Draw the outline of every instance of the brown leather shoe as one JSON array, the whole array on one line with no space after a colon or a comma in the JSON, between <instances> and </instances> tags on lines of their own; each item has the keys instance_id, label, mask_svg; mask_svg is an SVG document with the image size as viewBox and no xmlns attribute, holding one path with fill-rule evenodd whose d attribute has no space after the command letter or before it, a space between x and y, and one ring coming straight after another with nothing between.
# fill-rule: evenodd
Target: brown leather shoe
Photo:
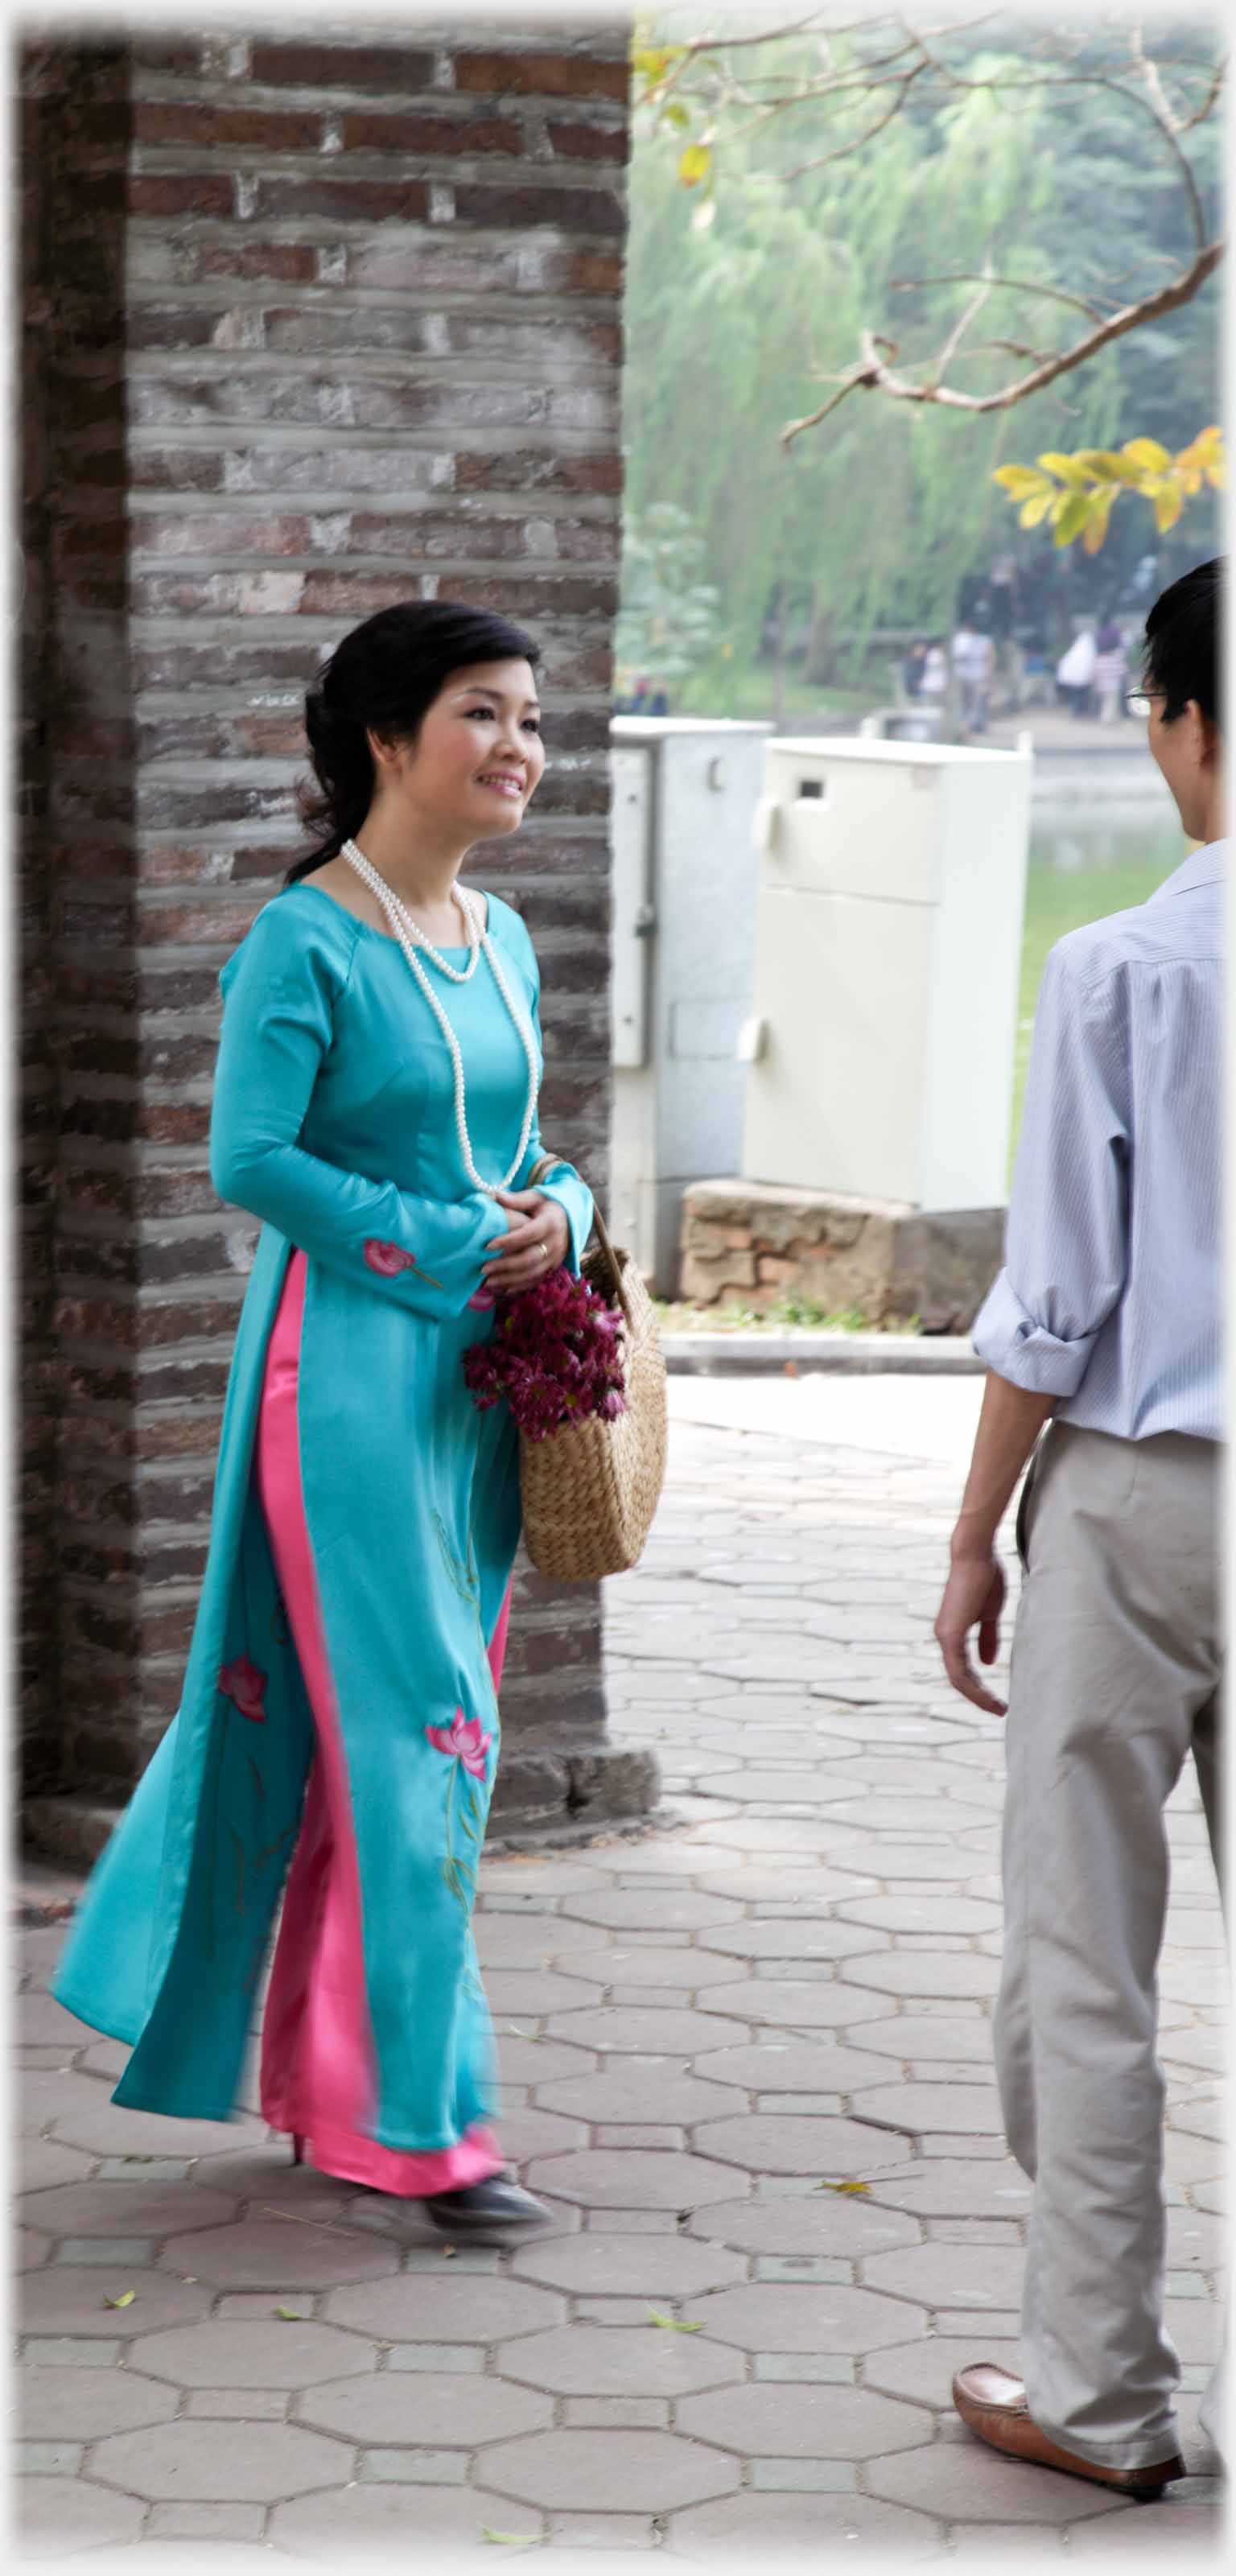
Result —
<instances>
[{"instance_id":1,"label":"brown leather shoe","mask_svg":"<svg viewBox=\"0 0 1236 2576\"><path fill-rule=\"evenodd\" d=\"M976 2437L1007 2456L1087 2479L1145 2503L1157 2499L1169 2482L1187 2474L1183 2460L1177 2454L1166 2460L1127 2469L1107 2468L1061 2449L1040 2430L1029 2414L1024 2383L998 2365L981 2361L956 2374L952 2384L953 2402L962 2421Z\"/></svg>"}]
</instances>

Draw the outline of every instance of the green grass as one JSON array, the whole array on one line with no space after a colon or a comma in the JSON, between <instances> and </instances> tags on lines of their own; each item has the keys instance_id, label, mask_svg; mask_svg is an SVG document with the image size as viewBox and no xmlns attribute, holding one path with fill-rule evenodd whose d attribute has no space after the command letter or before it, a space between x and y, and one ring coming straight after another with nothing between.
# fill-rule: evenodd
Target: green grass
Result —
<instances>
[{"instance_id":1,"label":"green grass","mask_svg":"<svg viewBox=\"0 0 1236 2576\"><path fill-rule=\"evenodd\" d=\"M686 1302L654 1301L661 1330L671 1332L724 1331L762 1327L781 1330L792 1327L851 1332L878 1330L917 1333L921 1328L918 1316L881 1324L855 1308L829 1310L811 1300L791 1297L759 1309L731 1304L720 1307L698 1307Z\"/></svg>"},{"instance_id":2,"label":"green grass","mask_svg":"<svg viewBox=\"0 0 1236 2576\"><path fill-rule=\"evenodd\" d=\"M697 674L675 685L671 693L672 711L677 714L707 714L723 720L774 721L777 687L773 666L762 664L739 669L724 665L705 676ZM799 717L822 723L835 716L860 716L890 702L890 683L879 673L856 685L806 684L796 666L789 667L785 676L784 711L786 724Z\"/></svg>"}]
</instances>

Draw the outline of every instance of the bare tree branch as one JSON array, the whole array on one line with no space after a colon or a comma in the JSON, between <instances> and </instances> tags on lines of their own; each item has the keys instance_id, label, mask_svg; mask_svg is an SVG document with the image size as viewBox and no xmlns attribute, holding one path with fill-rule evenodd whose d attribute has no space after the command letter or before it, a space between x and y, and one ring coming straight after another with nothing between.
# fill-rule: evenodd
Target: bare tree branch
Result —
<instances>
[{"instance_id":1,"label":"bare tree branch","mask_svg":"<svg viewBox=\"0 0 1236 2576\"><path fill-rule=\"evenodd\" d=\"M992 276L989 281L993 289L1004 289L1059 302L1081 311L1096 323L1100 323L1106 318L1097 306L1082 297L1038 281ZM938 284L979 282L978 274L973 272L947 272L916 280L890 280L889 292L915 292Z\"/></svg>"},{"instance_id":2,"label":"bare tree branch","mask_svg":"<svg viewBox=\"0 0 1236 2576\"><path fill-rule=\"evenodd\" d=\"M710 119L705 138L719 157L726 141L759 133L778 118L811 113L824 127L825 148L779 174L787 185L856 155L882 135L916 96L941 105L958 96L986 94L1012 114L1030 113L1030 102L1091 90L1151 123L1187 208L1193 248L1182 257L1137 244L1138 270L1079 292L997 271L993 251L982 269L894 282L888 291L903 294L955 284L979 288L948 328L937 355L899 361L899 345L867 327L860 335L860 356L817 411L785 426L783 446L830 416L854 391L877 391L899 402L1001 413L1084 366L1108 346L1190 302L1218 266L1224 244L1212 237L1203 190L1185 144L1216 113L1226 71L1197 31L1157 45L1140 25L1043 26L1021 28L1018 45L982 57L970 40L984 27L1008 28L1005 14L988 9L922 28L893 6L879 17L834 19L826 6L782 24L736 35L715 32L690 38L660 82L650 84L649 104L659 108L674 92ZM1062 349L1044 351L1028 336L1009 335L979 343L971 336L979 315L993 296L1010 294L1071 309L1091 327ZM973 394L947 379L958 367L999 351L1021 365L993 391ZM799 41L784 69L766 70L778 44L816 35L813 62ZM1171 272L1162 284L1146 289L1150 268Z\"/></svg>"},{"instance_id":3,"label":"bare tree branch","mask_svg":"<svg viewBox=\"0 0 1236 2576\"><path fill-rule=\"evenodd\" d=\"M925 66L915 66L897 85L894 97L886 110L877 121L847 143L824 155L801 164L784 175L789 182L848 157L860 150L886 128L903 109L906 93L912 81L918 77Z\"/></svg>"},{"instance_id":4,"label":"bare tree branch","mask_svg":"<svg viewBox=\"0 0 1236 2576\"><path fill-rule=\"evenodd\" d=\"M991 279L985 276L976 296L964 310L946 339L944 346L933 364L931 381L938 386L942 381L978 314L989 301L992 290Z\"/></svg>"},{"instance_id":5,"label":"bare tree branch","mask_svg":"<svg viewBox=\"0 0 1236 2576\"><path fill-rule=\"evenodd\" d=\"M1160 55L1157 59L1146 52L1143 29L1136 27L1132 33L1132 56L1156 105L1161 123L1178 137L1192 131L1209 116L1222 90L1227 60L1222 61L1213 74L1200 106L1191 114L1180 116L1169 102L1161 77L1163 67L1196 71L1199 67L1170 55Z\"/></svg>"},{"instance_id":6,"label":"bare tree branch","mask_svg":"<svg viewBox=\"0 0 1236 2576\"><path fill-rule=\"evenodd\" d=\"M1027 359L1036 364L1045 363L1052 353L1031 345L1008 339L996 339L988 342L972 344L959 354L966 360L983 355L998 353L1005 353L1021 359Z\"/></svg>"},{"instance_id":7,"label":"bare tree branch","mask_svg":"<svg viewBox=\"0 0 1236 2576\"><path fill-rule=\"evenodd\" d=\"M1112 315L1072 348L1054 354L1027 374L993 392L976 396L941 383L939 372L922 385L897 374L881 353L897 358L897 345L865 329L861 336L862 360L842 381L840 389L818 412L788 424L781 434L781 445L787 449L795 438L827 417L852 391L877 389L892 398L918 404L934 404L975 414L1007 410L1088 361L1105 346L1188 302L1218 265L1226 246L1219 241L1205 246L1184 276L1147 298Z\"/></svg>"},{"instance_id":8,"label":"bare tree branch","mask_svg":"<svg viewBox=\"0 0 1236 2576\"><path fill-rule=\"evenodd\" d=\"M786 40L794 35L811 31L822 13L816 8L806 18L747 35L710 35L686 41L681 48L688 61ZM856 27L827 30L830 35L856 32L871 22L861 20Z\"/></svg>"},{"instance_id":9,"label":"bare tree branch","mask_svg":"<svg viewBox=\"0 0 1236 2576\"><path fill-rule=\"evenodd\" d=\"M684 40L681 51L691 56L705 56L775 44L797 34L816 31L825 45L839 38L872 35L882 23L903 26L912 43L920 40L900 15L890 10L883 21L868 14L853 20L836 23L827 10L818 6L803 18L744 34L712 33ZM960 35L999 21L1000 11L986 9L976 15L960 17L928 32L935 38Z\"/></svg>"},{"instance_id":10,"label":"bare tree branch","mask_svg":"<svg viewBox=\"0 0 1236 2576\"><path fill-rule=\"evenodd\" d=\"M1191 132L1210 117L1222 93L1226 76L1227 62L1226 56L1217 67L1201 103L1197 110L1178 125L1178 133L1183 134Z\"/></svg>"}]
</instances>

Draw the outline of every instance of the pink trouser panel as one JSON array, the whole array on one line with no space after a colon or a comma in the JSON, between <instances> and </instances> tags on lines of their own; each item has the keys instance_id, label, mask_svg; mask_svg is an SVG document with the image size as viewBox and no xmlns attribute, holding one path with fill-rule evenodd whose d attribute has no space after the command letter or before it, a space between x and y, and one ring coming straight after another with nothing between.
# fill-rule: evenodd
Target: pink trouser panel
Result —
<instances>
[{"instance_id":1,"label":"pink trouser panel","mask_svg":"<svg viewBox=\"0 0 1236 2576\"><path fill-rule=\"evenodd\" d=\"M408 2153L380 2145L371 2135L377 2093L376 2062L367 2002L361 1926L360 1876L344 1746L305 1511L300 1464L298 1390L307 1265L303 1252L292 1253L268 1348L254 1467L274 1564L317 1734L301 1827L290 1870L264 2017L260 2101L268 2124L304 2137L309 2161L326 2173L401 2196L420 2197L468 2185L502 2169L504 2160L492 2130L474 2125L453 2147ZM488 1650L495 1691L500 1684L510 1610L509 1585Z\"/></svg>"}]
</instances>

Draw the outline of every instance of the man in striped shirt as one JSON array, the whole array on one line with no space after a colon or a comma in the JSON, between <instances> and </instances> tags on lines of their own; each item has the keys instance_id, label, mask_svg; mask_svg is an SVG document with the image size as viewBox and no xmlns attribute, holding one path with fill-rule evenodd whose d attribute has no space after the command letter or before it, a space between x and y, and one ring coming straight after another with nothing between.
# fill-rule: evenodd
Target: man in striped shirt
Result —
<instances>
[{"instance_id":1,"label":"man in striped shirt","mask_svg":"<svg viewBox=\"0 0 1236 2576\"><path fill-rule=\"evenodd\" d=\"M1011 2148L1035 2186L1022 2315L1021 2379L985 2362L959 2372L953 2398L970 2431L1002 2452L1149 2499L1183 2473L1174 2400L1180 2366L1164 2327L1163 2081L1156 2057L1156 1974L1169 1877L1162 1809L1192 1751L1214 1852L1220 1804L1221 1137L1225 785L1218 646L1224 565L1201 565L1162 594L1147 620L1142 700L1151 748L1195 850L1146 904L1071 933L1050 954L1040 999L1003 1268L973 1328L989 1376L936 1632L954 1688L984 1711L1005 1713L969 1657L974 1628L982 1665L995 1661L1005 1588L995 1534L1032 1450L1017 1530L1024 1577L1011 1662L1004 1839L1005 1954L994 2038L1003 2111ZM1200 2410L1204 2433L1219 2440L1218 2372Z\"/></svg>"}]
</instances>

